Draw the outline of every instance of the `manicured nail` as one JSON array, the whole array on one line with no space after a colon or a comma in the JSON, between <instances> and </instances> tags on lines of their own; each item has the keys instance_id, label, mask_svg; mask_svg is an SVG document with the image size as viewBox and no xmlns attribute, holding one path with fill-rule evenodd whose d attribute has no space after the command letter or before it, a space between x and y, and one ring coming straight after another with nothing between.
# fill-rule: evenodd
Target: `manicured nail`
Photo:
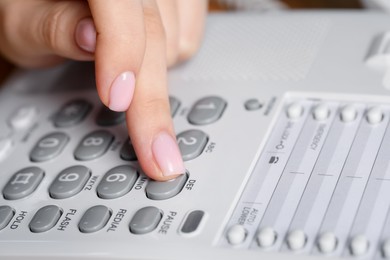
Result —
<instances>
[{"instance_id":1,"label":"manicured nail","mask_svg":"<svg viewBox=\"0 0 390 260\"><path fill-rule=\"evenodd\" d=\"M84 50L84 51L91 52L91 53L95 52L96 46L96 30L92 19L90 18L86 18L81 20L78 24L76 28L75 37L76 42L80 48Z\"/></svg>"},{"instance_id":2,"label":"manicured nail","mask_svg":"<svg viewBox=\"0 0 390 260\"><path fill-rule=\"evenodd\" d=\"M181 155L177 144L175 140L168 134L164 132L160 132L156 137L152 145L152 151L155 159L163 175L166 176L176 175L185 173L185 169Z\"/></svg>"},{"instance_id":3,"label":"manicured nail","mask_svg":"<svg viewBox=\"0 0 390 260\"><path fill-rule=\"evenodd\" d=\"M133 95L135 87L135 76L133 72L128 71L119 75L114 81L111 86L110 93L109 108L114 111L122 112L127 110L129 108Z\"/></svg>"}]
</instances>

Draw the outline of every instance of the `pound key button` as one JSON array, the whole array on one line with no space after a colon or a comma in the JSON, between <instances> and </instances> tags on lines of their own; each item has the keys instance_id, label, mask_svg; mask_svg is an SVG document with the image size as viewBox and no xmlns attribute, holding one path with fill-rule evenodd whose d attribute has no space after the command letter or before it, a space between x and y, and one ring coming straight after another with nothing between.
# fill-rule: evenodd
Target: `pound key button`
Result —
<instances>
[{"instance_id":1,"label":"pound key button","mask_svg":"<svg viewBox=\"0 0 390 260\"><path fill-rule=\"evenodd\" d=\"M44 171L37 167L29 167L21 170L15 173L6 185L3 191L3 195L5 199L10 200L15 200L23 198L33 193L38 186L42 180L44 176Z\"/></svg>"}]
</instances>

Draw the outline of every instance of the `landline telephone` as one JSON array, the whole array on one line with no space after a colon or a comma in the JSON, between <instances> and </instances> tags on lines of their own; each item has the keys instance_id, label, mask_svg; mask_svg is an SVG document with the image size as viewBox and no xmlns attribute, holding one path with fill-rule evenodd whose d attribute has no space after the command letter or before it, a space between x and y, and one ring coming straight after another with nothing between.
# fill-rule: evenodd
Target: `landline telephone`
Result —
<instances>
[{"instance_id":1,"label":"landline telephone","mask_svg":"<svg viewBox=\"0 0 390 260\"><path fill-rule=\"evenodd\" d=\"M0 259L249 259L308 259L327 258L390 259L390 100L388 78L390 55L390 16L368 12L281 12L266 14L213 14L208 18L204 42L196 57L169 72L170 105L179 144L188 173L172 181L161 183L148 179L139 167L125 127L123 114L110 112L99 102L94 85L93 64L72 62L50 69L17 71L1 88L0 99Z\"/></svg>"}]
</instances>

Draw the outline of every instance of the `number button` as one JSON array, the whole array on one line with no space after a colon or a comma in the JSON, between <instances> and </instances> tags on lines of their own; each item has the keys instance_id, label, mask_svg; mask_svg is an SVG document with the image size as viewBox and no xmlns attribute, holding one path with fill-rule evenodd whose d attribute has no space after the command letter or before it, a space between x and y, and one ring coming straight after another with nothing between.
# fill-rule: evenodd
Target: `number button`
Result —
<instances>
[{"instance_id":1,"label":"number button","mask_svg":"<svg viewBox=\"0 0 390 260\"><path fill-rule=\"evenodd\" d=\"M130 191L138 177L137 171L132 167L127 165L123 165L114 168L108 171L104 176L102 180L99 184L97 188L97 193L100 198L107 199L112 199L120 197L124 195Z\"/></svg>"},{"instance_id":2,"label":"number button","mask_svg":"<svg viewBox=\"0 0 390 260\"><path fill-rule=\"evenodd\" d=\"M96 121L97 125L102 126L112 126L120 124L124 122L125 120L125 113L123 112L117 112L113 111L108 108L104 106L103 106L99 112L97 116Z\"/></svg>"},{"instance_id":3,"label":"number button","mask_svg":"<svg viewBox=\"0 0 390 260\"><path fill-rule=\"evenodd\" d=\"M4 229L10 222L13 217L15 213L13 209L9 206L0 206L0 230Z\"/></svg>"},{"instance_id":4,"label":"number button","mask_svg":"<svg viewBox=\"0 0 390 260\"><path fill-rule=\"evenodd\" d=\"M49 189L50 196L55 199L63 199L71 197L75 195L80 192L90 177L91 174L90 169L84 166L73 166L64 170L58 174L56 178L51 185Z\"/></svg>"},{"instance_id":5,"label":"number button","mask_svg":"<svg viewBox=\"0 0 390 260\"><path fill-rule=\"evenodd\" d=\"M49 160L54 158L59 155L69 141L69 138L66 134L58 132L59 133L53 133L45 136L40 140L38 142L35 146L30 154L30 160L34 162L41 162Z\"/></svg>"},{"instance_id":6,"label":"number button","mask_svg":"<svg viewBox=\"0 0 390 260\"><path fill-rule=\"evenodd\" d=\"M74 155L77 160L84 161L91 160L99 157L103 155L107 151L113 140L114 136L110 133L106 131L102 130L98 130L84 137L76 149Z\"/></svg>"},{"instance_id":7,"label":"number button","mask_svg":"<svg viewBox=\"0 0 390 260\"><path fill-rule=\"evenodd\" d=\"M182 155L183 160L185 161L193 159L197 157L201 154L205 147L208 141L208 136L203 132L199 130L189 130L179 134L177 137L177 141Z\"/></svg>"},{"instance_id":8,"label":"number button","mask_svg":"<svg viewBox=\"0 0 390 260\"><path fill-rule=\"evenodd\" d=\"M90 110L91 109L91 105L87 101L79 99L80 100L75 100L71 101L63 106L57 114L55 114L53 119L55 127L69 127L77 124L81 122L86 116Z\"/></svg>"},{"instance_id":9,"label":"number button","mask_svg":"<svg viewBox=\"0 0 390 260\"><path fill-rule=\"evenodd\" d=\"M206 97L202 99L195 103L190 112L188 116L188 120L191 124L198 125L203 125L212 123L218 120L222 115L224 111L227 104L226 101L219 97L212 96L210 97Z\"/></svg>"},{"instance_id":10,"label":"number button","mask_svg":"<svg viewBox=\"0 0 390 260\"><path fill-rule=\"evenodd\" d=\"M170 96L169 99L170 108L171 116L174 117L178 110L180 106L180 102L177 98L173 97Z\"/></svg>"},{"instance_id":11,"label":"number button","mask_svg":"<svg viewBox=\"0 0 390 260\"><path fill-rule=\"evenodd\" d=\"M123 160L130 161L136 161L137 159L137 157L133 146L131 142L130 137L123 145L121 149L120 155Z\"/></svg>"},{"instance_id":12,"label":"number button","mask_svg":"<svg viewBox=\"0 0 390 260\"><path fill-rule=\"evenodd\" d=\"M5 199L11 200L15 200L23 198L33 193L40 183L44 176L44 171L37 167L29 167L16 172L6 185L3 191L3 195Z\"/></svg>"}]
</instances>

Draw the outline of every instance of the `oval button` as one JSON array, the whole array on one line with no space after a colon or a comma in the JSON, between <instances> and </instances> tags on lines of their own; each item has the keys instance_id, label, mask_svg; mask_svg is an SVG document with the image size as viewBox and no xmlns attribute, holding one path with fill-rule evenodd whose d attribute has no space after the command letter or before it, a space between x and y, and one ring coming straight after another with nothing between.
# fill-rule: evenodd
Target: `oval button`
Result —
<instances>
[{"instance_id":1,"label":"oval button","mask_svg":"<svg viewBox=\"0 0 390 260\"><path fill-rule=\"evenodd\" d=\"M188 116L188 120L191 124L198 125L203 125L212 123L218 120L222 115L225 109L227 102L221 98L216 96L207 97L203 98L196 102L192 108Z\"/></svg>"},{"instance_id":2,"label":"oval button","mask_svg":"<svg viewBox=\"0 0 390 260\"><path fill-rule=\"evenodd\" d=\"M155 207L149 206L150 207L145 207L137 211L135 215L133 217L130 223L129 227L131 232L135 234L145 234L150 232L154 230L157 226L162 218L162 214L159 209Z\"/></svg>"}]
</instances>

